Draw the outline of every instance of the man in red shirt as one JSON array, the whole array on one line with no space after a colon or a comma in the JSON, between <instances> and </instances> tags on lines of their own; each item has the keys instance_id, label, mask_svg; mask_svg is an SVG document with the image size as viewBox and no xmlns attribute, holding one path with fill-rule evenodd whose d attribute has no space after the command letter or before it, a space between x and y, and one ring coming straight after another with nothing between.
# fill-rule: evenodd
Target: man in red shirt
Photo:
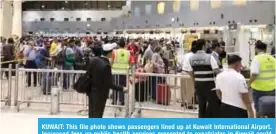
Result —
<instances>
[{"instance_id":1,"label":"man in red shirt","mask_svg":"<svg viewBox=\"0 0 276 134\"><path fill-rule=\"evenodd\" d=\"M131 54L130 58L131 60L131 64L136 64L138 59L139 52L139 48L138 47L135 43L133 39L130 39L130 41L127 48L130 52Z\"/></svg>"}]
</instances>

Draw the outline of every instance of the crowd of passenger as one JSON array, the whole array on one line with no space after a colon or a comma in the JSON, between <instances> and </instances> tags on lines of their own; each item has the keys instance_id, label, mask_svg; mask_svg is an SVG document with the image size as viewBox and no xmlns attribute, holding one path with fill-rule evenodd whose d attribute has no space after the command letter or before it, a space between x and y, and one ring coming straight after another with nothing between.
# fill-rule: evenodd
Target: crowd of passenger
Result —
<instances>
[{"instance_id":1,"label":"crowd of passenger","mask_svg":"<svg viewBox=\"0 0 276 134\"><path fill-rule=\"evenodd\" d=\"M34 36L34 37L29 36L27 37L22 37L21 39L17 39L9 38L10 39L1 38L2 58L2 62L6 62L16 60L21 63L26 68L46 68L50 66L48 61L53 61L51 67L58 67L60 70L62 66L66 70L77 70L81 69L86 58L89 57L95 56L98 47L100 47L104 44L110 43L114 43L118 44L120 37L107 37L103 38L91 37L38 37ZM126 48L131 52L131 63L136 64L142 62L142 57L146 57L145 58L144 62L150 58L155 51L155 48L149 50L149 44L153 44L152 46L160 45L158 49L161 55L163 64L162 68L162 72L168 72L168 66L169 60L174 59L175 46L177 42L171 41L164 39L154 41L153 39L145 40L142 38L133 39L131 38L123 38L126 44ZM62 56L60 52L66 49L65 57L66 56L64 63L59 56ZM5 64L2 66L6 67Z\"/></svg>"},{"instance_id":2,"label":"crowd of passenger","mask_svg":"<svg viewBox=\"0 0 276 134\"><path fill-rule=\"evenodd\" d=\"M188 88L185 93L181 93L181 106L190 109L196 109L195 103L199 104L199 117L218 117L218 111L224 110L224 117L253 117L248 88L244 76L240 76L240 70L242 72L241 57L235 55L229 56L226 62L225 42L216 40L208 41L201 39L193 41L190 50L182 57L176 57L176 51L180 46L179 41L164 39L150 39L146 40L142 38L136 38L138 39L119 37L80 37L29 37L15 38L8 38L10 39L1 38L2 68L8 68L10 64L14 65L20 62L20 66L29 69L51 69L55 68L65 70L87 70L87 65L90 61L90 57L99 57L103 56L108 57L105 53L104 46L112 47L112 54L109 58L113 72L120 72L120 69L135 67L137 72L143 72L163 74L170 73L170 67L174 67L175 72L187 72L193 79L186 86L184 81L181 81L181 92ZM134 88L142 87L150 82L150 89L144 89L142 94L148 94L149 91L153 100L157 100L156 96L157 84L166 83L165 80L151 75L150 81L143 80L138 77L138 83ZM225 97L224 92L229 93L229 86L234 86L231 88L241 88L236 90L242 90L235 94L231 90L230 100L239 104L230 105L224 101ZM122 90L117 93L113 94L113 99L112 104L114 104L119 100L120 105L124 105L124 100ZM33 72L33 82L31 79L32 72L29 72L27 81L28 87L33 86L37 86L38 82L36 80L37 74ZM262 53L266 51L266 45L260 41L256 43L256 50L260 49ZM66 90L71 86L67 78L70 76L64 75L63 82L63 89ZM119 85L126 87L127 83L125 75L120 75ZM134 98L138 101L144 101L148 98L142 95ZM230 69L221 73L222 65L226 63ZM236 80L237 84L232 84L226 79L233 79L232 82ZM220 76L218 81L215 83L216 76ZM213 91L215 88L219 88L220 92ZM253 103L258 104L258 99L255 99ZM140 91L135 90L136 94L140 94ZM275 96L274 88L272 97ZM250 84L254 81L250 79ZM256 105L254 109L259 109ZM123 58L129 54L126 59ZM224 84L218 84L219 81ZM233 87L239 84L239 87ZM233 70L236 72L228 72ZM230 85L227 87L222 85ZM195 94L195 98L194 96L189 94ZM7 74L4 75L8 78Z\"/></svg>"}]
</instances>

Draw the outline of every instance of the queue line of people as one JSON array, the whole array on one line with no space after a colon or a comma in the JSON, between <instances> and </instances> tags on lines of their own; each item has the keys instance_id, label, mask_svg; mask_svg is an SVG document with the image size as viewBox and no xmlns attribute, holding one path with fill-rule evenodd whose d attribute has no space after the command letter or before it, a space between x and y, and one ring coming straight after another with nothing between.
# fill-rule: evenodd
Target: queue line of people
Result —
<instances>
[{"instance_id":1,"label":"queue line of people","mask_svg":"<svg viewBox=\"0 0 276 134\"><path fill-rule=\"evenodd\" d=\"M190 94L195 91L195 97L186 97L187 93L182 93L182 106L186 106L190 109L195 109L194 103L196 100L199 105L199 118L214 117L261 117L260 113L263 112L259 102L262 100L262 106L264 103L270 106L269 110L273 109L271 105L271 96L275 98L275 58L270 55L265 53L267 45L260 41L256 41L256 49L260 53L253 59L251 70L252 75L248 84L244 77L240 73L242 67L241 62L241 57L234 55L229 55L227 59L228 69L221 71L222 65L226 56L224 49L225 43L216 41L212 42L211 52L206 51L206 42L203 38L192 42L191 52L185 54L182 65L182 71L187 73L194 79L187 84L188 89L185 90L184 82L181 83L181 91L189 91ZM114 73L125 73L128 68L137 66L140 72L163 73L168 73L166 66L167 54L164 50L172 50L169 41L165 47L164 41L152 40L146 43L141 39L136 44L132 38L127 42L124 38L112 40L101 40L93 39L86 42L85 48L82 41L72 38L64 39L50 38L45 41L25 40L22 41L21 49L16 49L12 39L8 39L7 46L5 41L2 41L4 61L13 60L21 53L25 59L25 68L45 68L49 67L49 60L56 67L67 70L80 69L84 69L85 65L90 61L85 57L95 56L97 57L102 56L112 60L108 63ZM150 92L152 99L155 99L156 84L163 81L156 77L152 76L150 81L151 85L151 91L145 90L146 92ZM112 96L114 105L119 100L120 104L124 106L123 90L117 90ZM128 83L125 75L119 75L118 84L122 87L126 87ZM255 106L256 114L255 116L251 105L249 89L253 87L253 99ZM71 76L64 75L63 89L68 89L71 83L66 79ZM27 76L28 86L31 86L31 73L28 73ZM148 62L152 64L152 69L146 68ZM37 86L36 78L34 73L34 81L33 85ZM273 114L268 113L270 118ZM9 64L3 64L4 67ZM235 112L229 113L230 110ZM19 50L16 55L16 50ZM161 44L166 48L164 49Z\"/></svg>"}]
</instances>

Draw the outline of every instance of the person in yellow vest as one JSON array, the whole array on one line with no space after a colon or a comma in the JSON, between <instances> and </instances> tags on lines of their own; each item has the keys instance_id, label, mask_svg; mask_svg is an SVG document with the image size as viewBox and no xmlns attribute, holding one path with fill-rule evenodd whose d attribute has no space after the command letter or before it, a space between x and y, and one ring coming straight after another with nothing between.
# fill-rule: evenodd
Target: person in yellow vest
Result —
<instances>
[{"instance_id":1,"label":"person in yellow vest","mask_svg":"<svg viewBox=\"0 0 276 134\"><path fill-rule=\"evenodd\" d=\"M58 45L58 40L55 38L52 42L50 48L50 55L53 56L54 56Z\"/></svg>"},{"instance_id":2,"label":"person in yellow vest","mask_svg":"<svg viewBox=\"0 0 276 134\"><path fill-rule=\"evenodd\" d=\"M130 68L131 59L130 58L130 51L125 48L125 44L126 44L124 40L122 39L118 42L119 47L118 49L113 51L111 62L112 68L112 73L115 74L113 77L115 83L120 85L126 87L127 83L126 74L128 73L128 69ZM115 105L117 104L117 100L119 96L119 99L120 105L124 105L124 93L122 92L114 91L112 97L112 104Z\"/></svg>"},{"instance_id":3,"label":"person in yellow vest","mask_svg":"<svg viewBox=\"0 0 276 134\"><path fill-rule=\"evenodd\" d=\"M251 75L250 79L249 84L252 89L253 95L253 99L255 106L256 113L256 117L260 117L259 113L259 99L264 96L275 96L275 61L276 61L274 57L267 53L266 54L267 45L262 42L258 41L255 45L255 49L257 53L257 54L254 58L251 64ZM274 108L276 107L272 108L270 109L276 109Z\"/></svg>"}]
</instances>

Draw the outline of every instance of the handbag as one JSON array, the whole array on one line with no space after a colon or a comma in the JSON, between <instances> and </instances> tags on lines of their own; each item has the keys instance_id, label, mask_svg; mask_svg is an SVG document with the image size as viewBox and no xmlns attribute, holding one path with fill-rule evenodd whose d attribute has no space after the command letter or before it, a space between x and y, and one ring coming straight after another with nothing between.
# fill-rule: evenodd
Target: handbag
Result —
<instances>
[{"instance_id":1,"label":"handbag","mask_svg":"<svg viewBox=\"0 0 276 134\"><path fill-rule=\"evenodd\" d=\"M90 91L92 84L91 85L92 80L90 70L88 66L86 73L80 76L76 82L74 83L73 88L74 89L79 93L88 93Z\"/></svg>"},{"instance_id":2,"label":"handbag","mask_svg":"<svg viewBox=\"0 0 276 134\"><path fill-rule=\"evenodd\" d=\"M145 66L144 68L147 74L148 73L153 73L154 69L154 68L153 64L149 61L148 61Z\"/></svg>"},{"instance_id":3,"label":"handbag","mask_svg":"<svg viewBox=\"0 0 276 134\"><path fill-rule=\"evenodd\" d=\"M90 76L86 73L86 74L80 76L76 82L74 83L73 88L74 89L79 93L88 93L89 89L90 91L91 85L91 80Z\"/></svg>"}]
</instances>

